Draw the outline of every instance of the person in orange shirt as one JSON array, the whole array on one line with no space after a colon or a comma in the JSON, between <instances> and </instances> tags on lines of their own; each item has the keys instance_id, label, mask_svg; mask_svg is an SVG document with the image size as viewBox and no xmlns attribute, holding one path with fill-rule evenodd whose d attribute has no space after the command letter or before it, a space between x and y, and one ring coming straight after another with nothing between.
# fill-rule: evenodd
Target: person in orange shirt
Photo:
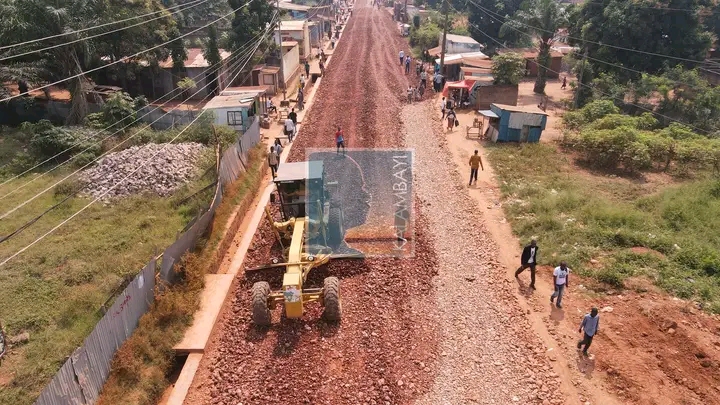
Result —
<instances>
[{"instance_id":1,"label":"person in orange shirt","mask_svg":"<svg viewBox=\"0 0 720 405\"><path fill-rule=\"evenodd\" d=\"M477 183L478 168L482 168L484 172L484 168L481 157L478 153L478 150L475 150L473 155L470 157L469 164L471 169L469 186Z\"/></svg>"}]
</instances>

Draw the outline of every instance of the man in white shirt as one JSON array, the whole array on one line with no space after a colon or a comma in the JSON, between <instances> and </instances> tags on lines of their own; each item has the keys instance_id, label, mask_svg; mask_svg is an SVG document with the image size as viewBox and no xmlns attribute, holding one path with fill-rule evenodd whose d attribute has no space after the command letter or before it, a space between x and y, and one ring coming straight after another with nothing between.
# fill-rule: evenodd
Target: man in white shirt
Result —
<instances>
[{"instance_id":1,"label":"man in white shirt","mask_svg":"<svg viewBox=\"0 0 720 405\"><path fill-rule=\"evenodd\" d=\"M558 302L556 304L557 308L562 308L561 303L564 291L568 286L568 282L570 270L567 266L566 262L562 261L559 266L555 268L553 273L554 287L554 291L550 298L550 302L553 303L556 297Z\"/></svg>"},{"instance_id":2,"label":"man in white shirt","mask_svg":"<svg viewBox=\"0 0 720 405\"><path fill-rule=\"evenodd\" d=\"M284 125L285 133L288 137L288 141L291 143L295 134L295 125L292 120L293 119L287 118Z\"/></svg>"},{"instance_id":3,"label":"man in white shirt","mask_svg":"<svg viewBox=\"0 0 720 405\"><path fill-rule=\"evenodd\" d=\"M444 120L446 111L446 102L445 97L442 97L441 101L440 102L440 108L442 115L441 120Z\"/></svg>"},{"instance_id":4,"label":"man in white shirt","mask_svg":"<svg viewBox=\"0 0 720 405\"><path fill-rule=\"evenodd\" d=\"M535 289L535 279L538 248L536 240L532 239L530 244L524 247L521 257L521 266L516 270L515 274L515 278L518 278L523 271L528 268L530 269L531 282L528 288Z\"/></svg>"},{"instance_id":5,"label":"man in white shirt","mask_svg":"<svg viewBox=\"0 0 720 405\"><path fill-rule=\"evenodd\" d=\"M405 57L404 51L401 50L399 53L400 65L401 66L403 66L404 60L405 60L404 55Z\"/></svg>"}]
</instances>

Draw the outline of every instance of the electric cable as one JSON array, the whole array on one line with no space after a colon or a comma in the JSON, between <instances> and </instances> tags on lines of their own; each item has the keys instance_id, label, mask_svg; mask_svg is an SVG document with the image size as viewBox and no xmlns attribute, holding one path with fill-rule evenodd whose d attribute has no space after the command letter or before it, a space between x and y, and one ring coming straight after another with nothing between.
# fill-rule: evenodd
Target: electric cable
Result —
<instances>
[{"instance_id":1,"label":"electric cable","mask_svg":"<svg viewBox=\"0 0 720 405\"><path fill-rule=\"evenodd\" d=\"M128 26L86 37L79 38L66 42L49 46L34 50L27 51L22 53L14 54L0 58L0 62L28 55L62 47L76 43L100 37L121 31L143 25L150 22L173 15L180 12L186 11L210 0L194 0L195 3L183 9L179 9L168 15L169 16L163 15ZM185 4L190 4L193 2Z\"/></svg>"},{"instance_id":2,"label":"electric cable","mask_svg":"<svg viewBox=\"0 0 720 405\"><path fill-rule=\"evenodd\" d=\"M169 141L159 150L156 153L114 185L110 187L104 192L91 201L79 210L45 233L15 253L0 262L0 267L4 265L8 262L36 244L53 232L77 216L121 184L123 183L143 167L154 160L166 147L176 140L202 116L205 111L204 110L196 117L173 138ZM253 58L254 54L263 42L264 38L257 41L257 44L248 58L233 77L228 83L223 90L227 89L239 75ZM266 34L270 32L271 24L266 30ZM23 229L28 228L25 225ZM10 239L6 237L4 240ZM17 231L12 234L17 234Z\"/></svg>"},{"instance_id":3,"label":"electric cable","mask_svg":"<svg viewBox=\"0 0 720 405\"><path fill-rule=\"evenodd\" d=\"M0 46L0 51L3 50L39 42L45 41L47 40L80 33L117 24L151 16L159 13L163 13L170 10L183 7L195 1L200 1L198 0L193 0L193 1L183 4L178 5L142 15L130 17L120 20L108 22L100 25L62 33L36 39L34 39L10 45Z\"/></svg>"},{"instance_id":4,"label":"electric cable","mask_svg":"<svg viewBox=\"0 0 720 405\"><path fill-rule=\"evenodd\" d=\"M26 92L22 92L16 95L10 96L0 99L0 103L8 101L29 94L34 91L45 89L70 80L78 78L90 73L98 71L133 58L158 48L164 47L166 45L202 30L249 5L253 0L248 0L246 3L228 13L209 23L186 33L178 37L163 43L110 63L80 73L36 88L30 89Z\"/></svg>"},{"instance_id":5,"label":"electric cable","mask_svg":"<svg viewBox=\"0 0 720 405\"><path fill-rule=\"evenodd\" d=\"M141 121L145 117L163 107L173 99L178 94L172 94L179 91L182 92L181 88L175 88L158 99L157 101L161 100L166 97L172 95L169 99L143 115L137 118L133 121L102 139L94 143L67 160L57 165L61 166L72 160L77 156L87 151L95 145L100 144L108 139L130 127L134 124ZM116 124L113 124L81 139L64 150L40 162L20 173L0 183L0 187L26 174L48 162L60 156L93 137L111 129ZM222 60L221 62L210 67L217 66L212 72L217 73L228 60ZM39 177L41 177L46 173L52 172L57 166L27 182L32 182ZM254 41L260 34L256 34L250 41ZM159 118L161 118L171 113L169 110ZM1 200L13 192L0 196ZM244 46L238 51L242 54ZM153 123L158 121L156 119Z\"/></svg>"},{"instance_id":6,"label":"electric cable","mask_svg":"<svg viewBox=\"0 0 720 405\"><path fill-rule=\"evenodd\" d=\"M0 220L5 218L19 209L38 198L40 196L74 175L78 173L98 160L106 155L111 151L128 141L132 136L112 148L94 160L86 164L43 190L35 195L27 199L15 207L1 215L0 216ZM137 135L148 128L162 117L160 117L137 132L133 136ZM197 91L187 99L189 99L200 92L200 91L209 85L209 83L201 89ZM193 120L188 126L194 122L197 120ZM204 109L200 114L201 115L204 113ZM250 59L252 58L252 54L250 54ZM231 81L228 83L232 83L232 79Z\"/></svg>"}]
</instances>

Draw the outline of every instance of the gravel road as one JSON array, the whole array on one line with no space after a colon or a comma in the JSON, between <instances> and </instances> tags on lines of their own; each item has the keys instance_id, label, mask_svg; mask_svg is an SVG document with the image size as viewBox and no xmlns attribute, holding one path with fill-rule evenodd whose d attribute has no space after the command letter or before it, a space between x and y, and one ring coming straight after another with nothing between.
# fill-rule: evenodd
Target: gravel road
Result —
<instances>
[{"instance_id":1,"label":"gravel road","mask_svg":"<svg viewBox=\"0 0 720 405\"><path fill-rule=\"evenodd\" d=\"M257 280L268 280L274 289L281 285L281 270L248 273L236 283L232 299L224 308L185 403L224 405L252 404L265 405L293 403L308 404L377 404L390 405L410 403L430 388L439 354L436 329L435 300L432 291L432 279L436 274L436 261L423 232L415 234L415 257L400 259L337 260L310 273L307 287L321 286L323 277L332 275L340 278L343 303L343 320L339 328L320 320L320 307L315 304L308 304L306 315L299 321L280 320L280 311L275 311L273 327L261 331L250 324L250 287ZM347 146L351 148L382 148L403 146L400 116L403 91L408 82L395 57L400 49L408 49L387 12L357 4L318 89L318 93L294 143L289 161L306 160L306 148L334 148L334 133L337 125L343 126ZM246 265L265 263L277 252L267 225L263 224L255 236ZM415 205L415 223L420 230L429 228L421 208ZM365 174L364 180L370 184L388 173L379 170ZM372 195L373 203L389 201L390 195Z\"/></svg>"},{"instance_id":2,"label":"gravel road","mask_svg":"<svg viewBox=\"0 0 720 405\"><path fill-rule=\"evenodd\" d=\"M496 263L497 248L484 226L482 215L474 214L477 210L464 185L466 173L458 173L450 155L444 145L444 136L463 136L460 130L448 135L442 134L439 117L432 101L405 106L401 113L407 146L415 148L415 191L429 224L431 245L437 257L438 275L434 280L439 318L441 360L431 390L414 403L423 405L540 403L563 404L559 391L559 382L545 355L546 350L534 334L526 317L518 307L513 290L514 285L505 279L505 269Z\"/></svg>"}]
</instances>

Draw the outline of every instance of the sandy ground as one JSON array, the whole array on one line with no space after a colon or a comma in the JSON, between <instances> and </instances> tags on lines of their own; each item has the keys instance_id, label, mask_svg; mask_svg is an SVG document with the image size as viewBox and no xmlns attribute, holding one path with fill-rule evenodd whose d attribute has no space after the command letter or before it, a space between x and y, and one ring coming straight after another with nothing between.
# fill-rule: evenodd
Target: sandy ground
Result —
<instances>
[{"instance_id":1,"label":"sandy ground","mask_svg":"<svg viewBox=\"0 0 720 405\"><path fill-rule=\"evenodd\" d=\"M476 204L493 239L499 243L499 260L506 269L504 279L514 283L519 304L526 311L534 330L548 349L547 354L556 373L562 377L562 389L569 397L566 403L667 405L674 404L720 404L720 322L717 317L700 312L692 303L673 298L659 291L646 281L637 280L644 293L607 290L593 281L575 277L564 301L563 310L552 307L548 299L551 293L552 267L538 267L537 291L528 290L529 275L527 271L516 280L513 273L519 264L520 245L529 241L517 241L502 211L503 200L491 166L487 162L483 145L476 140L467 139L464 130L459 129L472 124L474 112L459 114L460 127L446 134L446 147L463 176L469 176L468 158L476 148L484 158L485 170L479 173L477 185L469 188L470 195ZM580 335L577 329L582 317L593 306L601 309L601 331L593 342L589 359L582 356L574 349ZM562 109L549 107L550 121L541 139L547 143L557 138L551 134L560 134L558 126ZM532 82L523 82L520 86L519 104L530 105L539 103L540 96L532 94ZM548 83L548 94L555 102L565 95L558 81Z\"/></svg>"}]
</instances>

